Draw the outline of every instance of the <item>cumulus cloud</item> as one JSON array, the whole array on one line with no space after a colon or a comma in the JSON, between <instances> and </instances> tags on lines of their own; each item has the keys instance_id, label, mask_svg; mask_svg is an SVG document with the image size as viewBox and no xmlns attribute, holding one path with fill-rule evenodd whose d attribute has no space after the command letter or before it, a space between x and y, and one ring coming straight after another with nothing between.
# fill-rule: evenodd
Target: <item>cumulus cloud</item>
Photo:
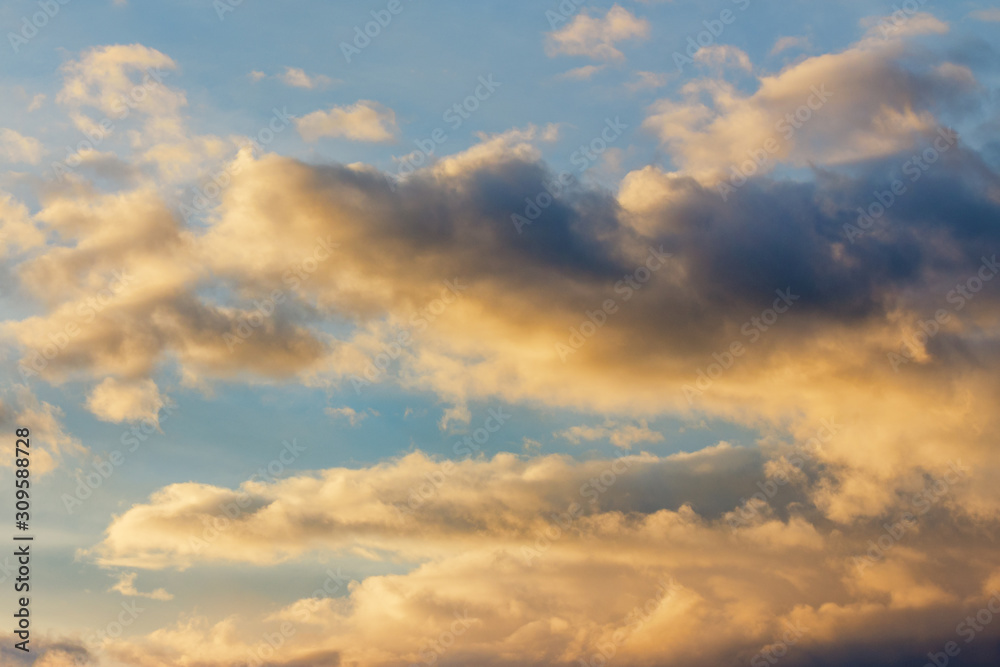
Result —
<instances>
[{"instance_id":1,"label":"cumulus cloud","mask_svg":"<svg viewBox=\"0 0 1000 667\"><path fill-rule=\"evenodd\" d=\"M786 36L778 39L772 48L770 54L775 55L790 49L808 49L811 45L810 41L807 37L793 36Z\"/></svg>"},{"instance_id":2,"label":"cumulus cloud","mask_svg":"<svg viewBox=\"0 0 1000 667\"><path fill-rule=\"evenodd\" d=\"M369 417L369 412L365 411L359 412L349 406L345 406L340 408L328 407L324 409L324 413L334 419L344 419L352 426L358 426L362 422Z\"/></svg>"},{"instance_id":3,"label":"cumulus cloud","mask_svg":"<svg viewBox=\"0 0 1000 667\"><path fill-rule=\"evenodd\" d=\"M0 158L10 163L19 163L38 164L41 160L44 153L44 149L40 141L32 137L28 137L8 128L2 128L0 132Z\"/></svg>"},{"instance_id":4,"label":"cumulus cloud","mask_svg":"<svg viewBox=\"0 0 1000 667\"><path fill-rule=\"evenodd\" d=\"M7 432L12 433L17 429L26 428L30 430L29 445L31 452L31 472L37 475L46 475L70 457L78 457L87 451L78 438L67 432L62 422L64 414L62 409L40 399L25 385L14 385L13 387L0 392L0 424ZM8 457L1 465L5 467L14 467L14 457Z\"/></svg>"},{"instance_id":5,"label":"cumulus cloud","mask_svg":"<svg viewBox=\"0 0 1000 667\"><path fill-rule=\"evenodd\" d=\"M91 107L111 118L120 119L130 110L150 116L165 118L174 117L187 103L185 93L161 83L178 66L170 57L157 50L139 44L96 47L85 51L79 59L70 61L63 65L64 84L56 98L57 102L73 110ZM77 124L83 129L84 117L76 116Z\"/></svg>"},{"instance_id":6,"label":"cumulus cloud","mask_svg":"<svg viewBox=\"0 0 1000 667\"><path fill-rule=\"evenodd\" d=\"M167 601L172 600L174 596L162 588L157 589L151 592L141 592L136 588L135 583L138 573L134 572L122 572L117 581L108 591L117 592L124 596L131 597L138 597L161 601Z\"/></svg>"},{"instance_id":7,"label":"cumulus cloud","mask_svg":"<svg viewBox=\"0 0 1000 667\"><path fill-rule=\"evenodd\" d=\"M625 56L615 45L619 42L647 38L651 29L647 20L638 18L626 9L616 4L601 18L591 16L585 12L576 15L570 23L557 30L547 34L546 53L550 56L565 55L589 57L596 60L616 62L624 61Z\"/></svg>"},{"instance_id":8,"label":"cumulus cloud","mask_svg":"<svg viewBox=\"0 0 1000 667\"><path fill-rule=\"evenodd\" d=\"M290 86L307 89L312 89L330 85L333 81L330 77L323 75L309 75L302 68L287 67L283 73L279 77L283 83Z\"/></svg>"},{"instance_id":9,"label":"cumulus cloud","mask_svg":"<svg viewBox=\"0 0 1000 667\"><path fill-rule=\"evenodd\" d=\"M788 656L789 665L808 665L807 655L834 654L846 644L856 646L859 657L878 655L871 643L896 646L918 626L929 644L944 640L942 619L960 618L961 609L985 603L996 565L970 532L955 534L964 550L941 552L932 533L946 526L946 518L928 513L922 530L861 568L857 562L883 530L877 521L836 531L801 504L803 488L790 484L736 531L727 522L764 473L758 451L721 445L698 453L659 458L646 455L579 463L557 456L524 459L510 454L456 463L432 492L420 489L443 464L420 453L368 468L324 470L270 484L247 483L239 491L191 484L168 487L114 520L96 554L104 563L152 568L183 568L197 562L246 562L263 565L322 552L397 556L415 564L404 574L373 576L352 584L338 575L315 593L268 614L270 624L293 623L299 634L283 658L290 664L321 652L369 666L417 660L428 640L447 630L456 618L469 620L446 661L499 665L584 660L620 629L629 639L616 644L622 664L650 664L682 656L688 664L711 665L731 654L749 657L778 639L789 625L802 628L801 654ZM255 644L248 619L231 619L214 624L199 617L144 637L113 643L109 653L137 665L166 665L213 646L206 664L224 665ZM231 523L210 535L205 532L236 501L247 509Z\"/></svg>"},{"instance_id":10,"label":"cumulus cloud","mask_svg":"<svg viewBox=\"0 0 1000 667\"><path fill-rule=\"evenodd\" d=\"M699 49L694 56L694 61L702 63L722 67L726 66L749 71L752 69L752 64L747 54L742 50L736 47L729 45L720 45L714 44Z\"/></svg>"},{"instance_id":11,"label":"cumulus cloud","mask_svg":"<svg viewBox=\"0 0 1000 667\"><path fill-rule=\"evenodd\" d=\"M14 667L81 667L98 664L95 654L79 640L59 638L32 633L30 651L26 652L13 648L14 644L20 640L11 635L0 635L0 663Z\"/></svg>"},{"instance_id":12,"label":"cumulus cloud","mask_svg":"<svg viewBox=\"0 0 1000 667\"><path fill-rule=\"evenodd\" d=\"M17 252L22 252L42 245L45 241L45 235L33 219L26 206L7 193L0 193L0 239L3 243L0 253L4 256Z\"/></svg>"},{"instance_id":13,"label":"cumulus cloud","mask_svg":"<svg viewBox=\"0 0 1000 667\"><path fill-rule=\"evenodd\" d=\"M938 100L950 100L973 94L978 86L970 71L960 64L942 68L941 63L909 71L899 62L907 50L906 36L946 31L948 26L931 17L916 16L888 38L868 36L843 52L812 57L771 75L761 76L755 93L745 95L723 79L698 79L683 86L684 100L664 99L652 105L643 127L659 137L682 172L708 184L729 176L732 168L745 162L757 151L766 150L759 171L768 173L781 163L802 166L809 164L840 165L882 158L910 148L937 128ZM700 50L695 58L707 62L732 63L743 69L751 69L746 55L730 46L715 46Z\"/></svg>"},{"instance_id":14,"label":"cumulus cloud","mask_svg":"<svg viewBox=\"0 0 1000 667\"><path fill-rule=\"evenodd\" d=\"M158 424L158 413L165 403L154 380L147 379L130 382L124 382L110 376L93 388L87 399L87 408L100 420L116 423L146 421Z\"/></svg>"},{"instance_id":15,"label":"cumulus cloud","mask_svg":"<svg viewBox=\"0 0 1000 667\"><path fill-rule=\"evenodd\" d=\"M595 74L603 70L605 66L589 65L576 68L567 71L559 75L557 78L569 80L585 80L589 79Z\"/></svg>"},{"instance_id":16,"label":"cumulus cloud","mask_svg":"<svg viewBox=\"0 0 1000 667\"><path fill-rule=\"evenodd\" d=\"M606 439L616 446L625 449L630 449L633 445L644 442L654 443L663 441L663 435L648 428L648 424L643 420L637 425L627 424L618 424L613 420L609 420L598 426L575 426L556 434L558 437L562 437L575 444L579 444L584 441L592 441Z\"/></svg>"},{"instance_id":17,"label":"cumulus cloud","mask_svg":"<svg viewBox=\"0 0 1000 667\"><path fill-rule=\"evenodd\" d=\"M618 195L571 184L536 223L519 231L511 218L553 178L536 145L554 132L528 128L482 137L482 142L417 171L393 186L374 168L308 165L276 155L240 157L240 166L209 225L193 230L146 184L113 195L54 192L33 220L76 244L51 247L18 265L19 276L47 307L47 313L4 323L4 329L26 351L22 368L42 365L45 379L147 378L166 358L177 361L187 384L248 378L336 387L383 381L434 393L457 410L485 397L636 415L696 412L748 423L784 423L802 431L831 416L850 421L851 435L824 451L831 475L858 483L822 486L822 506L839 521L876 513L889 501L885 489L915 471L915 461L943 466L948 452L986 466L994 385L957 345L989 357L992 340L969 332L990 331L993 296L983 293L973 319L957 319L899 374L885 361L918 322L937 309L950 288L976 271L993 232L986 225L955 226L960 218L987 219L997 202L964 184L992 179L975 155L961 146L943 155L941 167L922 176L921 189L896 203L885 225L863 243L850 243L842 228L883 180L861 163L856 174L809 183L749 183L727 202L689 174L727 154L691 154L688 170L666 173L653 166L626 175ZM937 68L892 87L876 76L856 107L869 110L923 100L914 81L935 87L955 77ZM764 85L801 91L799 67L826 69L857 83L839 54L793 66ZM401 326L412 331L413 341L383 375L372 364ZM707 387L699 376L737 341L754 347ZM64 352L50 360L33 353L39 341L72 325L78 329ZM883 51L857 47L847 60L891 73L898 67ZM778 323L752 324L775 301L778 290L796 295L795 305ZM975 411L946 388L957 367L964 375ZM718 137L748 134L732 129L684 129L710 146ZM894 140L890 131L877 155L898 141L900 165L921 135ZM333 336L316 324L329 316L355 323L350 331ZM937 124L931 108L905 111L928 127ZM855 130L834 120L819 136L830 142L837 127L853 137ZM581 338L582 323L606 319L595 335ZM907 449L913 439L928 443L920 458ZM940 285L942 300L914 287ZM893 396L891 411L870 396ZM206 299L206 288L222 286L220 298ZM929 230L921 239L912 237L913 223ZM870 443L864 451L849 445L856 437ZM307 258L316 264L307 276L299 270ZM855 342L848 351L837 342L846 337ZM742 97L734 110L755 106ZM850 99L847 85L831 90ZM115 272L130 276L124 287Z\"/></svg>"},{"instance_id":18,"label":"cumulus cloud","mask_svg":"<svg viewBox=\"0 0 1000 667\"><path fill-rule=\"evenodd\" d=\"M303 139L307 141L315 141L324 137L345 138L353 141L374 142L388 142L394 139L398 129L393 111L375 102L363 100L352 105L340 107L334 107L327 111L316 111L295 120L296 126Z\"/></svg>"}]
</instances>

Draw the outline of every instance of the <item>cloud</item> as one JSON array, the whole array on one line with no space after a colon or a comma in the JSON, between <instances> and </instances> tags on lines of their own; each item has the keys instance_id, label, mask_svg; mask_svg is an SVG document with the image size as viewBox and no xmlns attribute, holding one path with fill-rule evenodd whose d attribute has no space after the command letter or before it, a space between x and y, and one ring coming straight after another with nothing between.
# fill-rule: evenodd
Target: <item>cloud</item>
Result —
<instances>
[{"instance_id":1,"label":"cloud","mask_svg":"<svg viewBox=\"0 0 1000 667\"><path fill-rule=\"evenodd\" d=\"M10 163L18 163L39 164L45 151L40 141L32 137L27 137L9 128L2 128L0 132L0 158Z\"/></svg>"},{"instance_id":2,"label":"cloud","mask_svg":"<svg viewBox=\"0 0 1000 667\"><path fill-rule=\"evenodd\" d=\"M118 119L128 110L148 115L168 118L176 115L187 103L184 93L157 83L178 67L171 58L159 51L139 44L95 47L84 52L79 59L65 63L62 67L64 78L63 86L56 98L57 102L71 109L91 107L108 116Z\"/></svg>"},{"instance_id":3,"label":"cloud","mask_svg":"<svg viewBox=\"0 0 1000 667\"><path fill-rule=\"evenodd\" d=\"M645 420L658 415L741 424L760 434L753 446L718 445L688 454L580 461L558 456L476 455L448 461L418 452L359 468L332 468L234 488L189 482L169 485L112 517L101 543L80 555L108 567L178 569L227 564L316 566L347 558L392 562L395 572L343 586L337 599L304 598L261 614L215 619L193 618L106 646L112 658L141 667L236 665L273 622L294 617L304 629L283 663L408 664L466 609L472 622L448 659L458 664L571 664L592 656L624 627L629 641L615 649L621 664L722 664L734 656L750 661L791 623L810 630L782 664L886 665L885 654L923 659L1000 581L990 543L1000 509L996 450L1000 298L990 267L999 242L997 177L987 158L964 138L906 185L868 234L852 242L844 233L861 206L888 195L891 179L930 147L943 121L976 118L985 94L969 67L924 46L917 57L902 37L882 38L877 26L846 51L806 59L773 74L759 73L756 92L745 93L714 78L687 83L680 98L655 103L645 126L670 150L669 167L650 165L627 174L616 192L574 179L543 207L538 196L560 176L544 162L538 144L556 137L556 128L513 128L394 180L369 165L310 164L277 155L240 153L228 163L233 178L206 219L185 223L159 178L162 173L186 173L211 148L183 141L182 91L166 90L164 115L144 106L140 122L161 133L126 163L163 167L105 192L80 175L45 190L32 210L9 196L0 201L4 240L18 297L32 300L31 309L10 311L1 328L5 343L34 381L87 383L94 412L116 422L147 414L161 397L151 376L169 364L189 387L223 383L294 383L335 393L356 382L384 382L439 398L446 420L471 421L485 400L614 415L608 423L569 429L563 437L634 445L657 437ZM101 109L163 53L111 46L69 65L62 104L70 114ZM32 424L38 473L86 450L62 427L60 410L18 387L3 396L3 424ZM758 173L723 202L714 186L825 83L832 94ZM968 471L890 551L858 571L855 562L959 460ZM320 113L318 136L343 131L350 107ZM902 32L944 34L944 23L919 15ZM627 614L649 602L645 622L633 628ZM369 137L398 131L384 117ZM667 595L655 587L669 577L682 586ZM333 408L332 418L360 419L363 413ZM384 373L375 361L390 349L395 357ZM907 363L895 370L888 360L906 349ZM776 164L801 168L791 179ZM534 219L518 230L516 214Z\"/></svg>"},{"instance_id":4,"label":"cloud","mask_svg":"<svg viewBox=\"0 0 1000 667\"><path fill-rule=\"evenodd\" d=\"M962 66L931 66L908 70L899 62L906 51L905 36L947 30L937 19L915 16L889 40L870 36L842 52L808 58L772 75L761 76L756 91L747 96L722 79L693 80L683 87L684 100L665 99L653 104L642 127L659 137L682 172L708 184L729 176L732 166L740 164L771 140L777 145L759 169L767 173L781 163L802 166L808 164L839 165L883 158L913 147L918 140L936 131L934 100L957 99L974 94L977 85L970 71ZM699 50L699 59L714 63L731 62L746 70L751 66L745 55L729 46Z\"/></svg>"},{"instance_id":5,"label":"cloud","mask_svg":"<svg viewBox=\"0 0 1000 667\"><path fill-rule=\"evenodd\" d=\"M604 69L605 66L588 65L576 68L575 68L559 74L557 78L568 80L585 80L589 79L598 72Z\"/></svg>"},{"instance_id":6,"label":"cloud","mask_svg":"<svg viewBox=\"0 0 1000 667\"><path fill-rule=\"evenodd\" d=\"M0 635L0 664L12 667L80 667L98 664L95 654L77 639L64 639L32 633L29 644L30 652L25 652L13 647L20 639L10 635Z\"/></svg>"},{"instance_id":7,"label":"cloud","mask_svg":"<svg viewBox=\"0 0 1000 667\"><path fill-rule=\"evenodd\" d=\"M752 66L749 57L745 52L738 48L730 45L714 45L714 44L699 49L694 56L694 61L702 63L722 67L728 66L747 71L752 71Z\"/></svg>"},{"instance_id":8,"label":"cloud","mask_svg":"<svg viewBox=\"0 0 1000 667\"><path fill-rule=\"evenodd\" d=\"M116 592L128 597L139 597L161 601L167 601L172 600L174 596L162 588L160 588L148 593L138 591L134 584L138 574L134 572L130 573L124 572L120 574L117 582L108 590Z\"/></svg>"},{"instance_id":9,"label":"cloud","mask_svg":"<svg viewBox=\"0 0 1000 667\"><path fill-rule=\"evenodd\" d=\"M586 441L606 439L616 446L625 449L630 449L633 445L643 442L662 442L664 438L662 434L649 429L647 423L643 420L637 425L624 424L620 425L612 420L608 420L603 425L594 427L584 426L575 426L556 434L557 437L562 437L576 444Z\"/></svg>"},{"instance_id":10,"label":"cloud","mask_svg":"<svg viewBox=\"0 0 1000 667\"><path fill-rule=\"evenodd\" d=\"M790 49L809 49L811 45L809 38L798 36L786 36L778 39L770 51L770 55L775 55Z\"/></svg>"},{"instance_id":11,"label":"cloud","mask_svg":"<svg viewBox=\"0 0 1000 667\"><path fill-rule=\"evenodd\" d=\"M158 413L164 405L164 401L155 382L149 379L134 381L122 381L109 376L92 390L87 399L87 407L99 420L116 423L146 421L158 424Z\"/></svg>"},{"instance_id":12,"label":"cloud","mask_svg":"<svg viewBox=\"0 0 1000 667\"><path fill-rule=\"evenodd\" d=\"M347 420L352 427L360 425L361 422L368 418L369 414L367 411L358 412L352 408L347 406L340 408L328 407L324 409L324 413L334 419L338 419L342 418Z\"/></svg>"},{"instance_id":13,"label":"cloud","mask_svg":"<svg viewBox=\"0 0 1000 667\"><path fill-rule=\"evenodd\" d=\"M299 68L287 67L284 72L279 78L287 85L300 88L311 89L328 86L334 81L331 78L324 75L309 75L303 70Z\"/></svg>"},{"instance_id":14,"label":"cloud","mask_svg":"<svg viewBox=\"0 0 1000 667\"><path fill-rule=\"evenodd\" d=\"M18 252L22 252L43 245L45 241L45 234L35 222L26 206L7 193L0 193L0 241L2 241L0 256L6 256Z\"/></svg>"},{"instance_id":15,"label":"cloud","mask_svg":"<svg viewBox=\"0 0 1000 667\"><path fill-rule=\"evenodd\" d=\"M141 177L111 194L85 187L85 179L47 193L33 214L11 203L12 216L59 241L14 260L19 293L35 300L32 315L6 319L1 329L25 367L49 383L147 380L166 363L175 364L186 387L222 382L293 382L334 391L381 381L436 396L448 417L469 416L476 401L492 400L598 412L625 424L663 414L721 419L805 438L831 416L848 424L819 454L825 465L808 498L829 520L846 524L879 514L920 475L955 456L981 472L959 502L971 516L990 515L1000 500L986 481L995 464L990 441L997 386L988 370L996 355L992 318L998 297L987 288L932 339L916 344L913 360L898 372L887 362L982 264L983 248L996 247L994 176L974 148L959 141L860 243L846 239L844 225L858 222L857 207L888 187L887 176L930 145L942 117L966 111L981 92L969 70L931 52L912 60L901 40L864 41L841 53L809 59L762 78L753 95L695 81L681 113L666 128L664 101L655 105L650 129L665 133L675 171L649 166L626 175L617 192L572 182L520 231L514 223L558 175L543 162L539 144L556 136L555 128L519 128L480 137L480 142L392 182L373 166L306 163L281 156L241 153L232 163L233 176L209 219L188 225L153 179ZM833 95L776 159L805 169L814 155L813 179L752 178L725 202L713 187L729 160L741 158L770 133L771 114L796 108L826 79ZM402 329L412 336L384 373L375 364ZM773 309L780 290L797 298L780 318ZM48 357L40 350L52 336L67 344ZM694 103L699 90L714 90L714 107ZM969 396L952 391L959 376ZM746 352L730 358L735 342Z\"/></svg>"},{"instance_id":16,"label":"cloud","mask_svg":"<svg viewBox=\"0 0 1000 667\"><path fill-rule=\"evenodd\" d=\"M297 129L304 140L312 142L324 137L344 138L355 141L376 142L388 142L393 140L398 131L394 111L371 101L363 100L349 106L332 108L328 111L316 111L295 120Z\"/></svg>"},{"instance_id":17,"label":"cloud","mask_svg":"<svg viewBox=\"0 0 1000 667\"><path fill-rule=\"evenodd\" d=\"M272 628L291 622L298 638L282 655L287 664L308 664L309 655L324 654L370 666L419 661L429 641L450 627L458 637L442 658L466 664L570 663L594 654L619 630L615 656L623 664L656 664L678 659L707 667L733 655L751 657L791 627L804 628L786 663L805 667L816 655L837 655L846 644L858 647L855 664L876 665L877 646L898 653L918 630L929 646L942 645L964 609L982 607L997 569L973 527L955 532L951 517L926 515L920 529L862 568L856 561L884 531L878 520L834 530L801 504L803 487L789 481L740 529L727 525L744 498L771 483L756 450L720 445L701 452L660 458L647 455L581 462L558 456L524 458L509 454L454 463L451 469L419 452L363 469L330 469L270 483L245 483L239 491L194 484L173 485L114 519L97 554L108 564L127 562L146 568L182 568L196 563L245 562L261 566L295 557L298 567L332 571L317 580L317 593L264 613ZM195 653L208 666L230 664L260 640L256 620L234 617L214 622L198 616L147 635L108 643L109 656L142 667L180 663ZM313 555L350 552L414 563L402 573L367 577L358 583L313 562ZM245 512L208 540L203 531L240 497ZM939 550L938 531L952 531L952 550ZM437 473L446 479L430 493L420 488ZM469 619L460 633L454 619Z\"/></svg>"},{"instance_id":18,"label":"cloud","mask_svg":"<svg viewBox=\"0 0 1000 667\"><path fill-rule=\"evenodd\" d=\"M15 385L11 388L0 392L0 425L8 432L12 433L17 429L26 428L30 431L29 444L31 451L31 473L40 476L48 474L71 457L79 457L88 451L78 439L66 431L62 422L64 414L62 409L44 401L39 400L26 385ZM14 457L9 457L0 464L5 467L14 467Z\"/></svg>"},{"instance_id":19,"label":"cloud","mask_svg":"<svg viewBox=\"0 0 1000 667\"><path fill-rule=\"evenodd\" d=\"M603 18L596 18L584 13L579 14L567 25L553 32L547 34L546 53L551 57L559 55L586 56L596 60L615 62L624 61L625 55L615 47L616 43L648 37L650 29L649 22L644 19L639 19L616 3Z\"/></svg>"}]
</instances>

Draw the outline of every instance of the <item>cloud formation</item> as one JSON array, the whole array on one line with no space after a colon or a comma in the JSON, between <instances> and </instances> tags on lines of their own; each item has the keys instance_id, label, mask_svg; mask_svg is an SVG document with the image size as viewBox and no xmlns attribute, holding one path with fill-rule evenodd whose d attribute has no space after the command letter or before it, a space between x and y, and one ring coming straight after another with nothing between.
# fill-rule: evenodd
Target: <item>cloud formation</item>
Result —
<instances>
[{"instance_id":1,"label":"cloud formation","mask_svg":"<svg viewBox=\"0 0 1000 667\"><path fill-rule=\"evenodd\" d=\"M594 17L585 12L578 14L566 25L552 32L547 35L546 52L550 57L560 55L585 56L595 60L618 62L623 62L626 56L614 45L619 42L648 38L650 30L650 22L637 17L626 9L616 4L601 18Z\"/></svg>"},{"instance_id":2,"label":"cloud formation","mask_svg":"<svg viewBox=\"0 0 1000 667\"><path fill-rule=\"evenodd\" d=\"M316 111L295 120L296 126L303 139L307 141L315 141L324 137L343 138L354 141L377 142L392 141L398 131L394 111L371 101L363 100L352 105L341 107L334 107L327 111Z\"/></svg>"}]
</instances>

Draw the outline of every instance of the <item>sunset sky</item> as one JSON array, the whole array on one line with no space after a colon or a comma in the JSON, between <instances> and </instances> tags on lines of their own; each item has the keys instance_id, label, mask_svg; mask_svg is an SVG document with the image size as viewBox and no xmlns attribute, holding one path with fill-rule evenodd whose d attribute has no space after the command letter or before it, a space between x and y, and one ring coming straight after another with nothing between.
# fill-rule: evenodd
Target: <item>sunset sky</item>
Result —
<instances>
[{"instance_id":1,"label":"sunset sky","mask_svg":"<svg viewBox=\"0 0 1000 667\"><path fill-rule=\"evenodd\" d=\"M1000 657L1000 263L1000 5L995 3L732 0L510 1L6 0L0 3L0 414L7 454L0 458L0 613L0 667L338 667L477 666L756 667L996 667ZM31 429L31 652L15 649L14 446L16 428Z\"/></svg>"}]
</instances>

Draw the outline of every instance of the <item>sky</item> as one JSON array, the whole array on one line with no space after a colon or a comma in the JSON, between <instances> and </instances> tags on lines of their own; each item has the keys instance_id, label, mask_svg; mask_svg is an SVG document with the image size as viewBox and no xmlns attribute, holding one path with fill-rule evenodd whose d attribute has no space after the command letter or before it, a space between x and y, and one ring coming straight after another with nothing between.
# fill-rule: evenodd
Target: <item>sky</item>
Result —
<instances>
[{"instance_id":1,"label":"sky","mask_svg":"<svg viewBox=\"0 0 1000 667\"><path fill-rule=\"evenodd\" d=\"M447 1L2 0L0 7L0 425L9 455L0 457L0 506L12 522L0 537L0 667L379 667L423 665L689 667L995 666L1000 660L1000 465L997 453L1000 341L1000 5L991 2L688 0ZM32 535L29 592L17 593L16 536ZM15 527L18 471L28 469L29 530ZM22 595L29 595L30 640L13 635ZM24 428L30 433L27 464L15 452Z\"/></svg>"}]
</instances>

